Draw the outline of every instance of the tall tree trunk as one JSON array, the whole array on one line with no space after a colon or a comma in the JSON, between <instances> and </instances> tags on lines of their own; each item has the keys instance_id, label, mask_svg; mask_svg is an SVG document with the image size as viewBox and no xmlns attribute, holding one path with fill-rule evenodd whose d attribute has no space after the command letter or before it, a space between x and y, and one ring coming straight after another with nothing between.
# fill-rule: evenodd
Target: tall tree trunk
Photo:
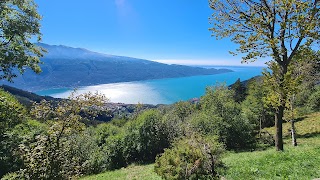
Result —
<instances>
[{"instance_id":1,"label":"tall tree trunk","mask_svg":"<svg viewBox=\"0 0 320 180\"><path fill-rule=\"evenodd\" d=\"M259 127L260 125L259 129L260 127L259 131L260 129L259 134L259 138L261 138L262 130L263 127L265 127L265 124L264 126L261 124L265 122L265 111L263 107L263 104L262 106L262 110L259 121Z\"/></svg>"},{"instance_id":2,"label":"tall tree trunk","mask_svg":"<svg viewBox=\"0 0 320 180\"><path fill-rule=\"evenodd\" d=\"M284 106L282 105L281 104L278 108L278 110L275 115L275 126L276 130L275 141L275 146L277 151L283 151L283 142L282 131L283 133L282 126L283 120Z\"/></svg>"},{"instance_id":3,"label":"tall tree trunk","mask_svg":"<svg viewBox=\"0 0 320 180\"><path fill-rule=\"evenodd\" d=\"M294 122L295 124L294 115L294 111L293 106L295 98L295 97L294 93L291 98L291 130L292 144L293 146L297 146L297 143L295 133L295 126Z\"/></svg>"},{"instance_id":4,"label":"tall tree trunk","mask_svg":"<svg viewBox=\"0 0 320 180\"><path fill-rule=\"evenodd\" d=\"M291 122L291 129L292 143L293 146L297 146L297 143L295 133L294 119L292 119Z\"/></svg>"},{"instance_id":5,"label":"tall tree trunk","mask_svg":"<svg viewBox=\"0 0 320 180\"><path fill-rule=\"evenodd\" d=\"M275 117L275 125L276 131L275 142L276 150L279 151L283 151L283 119L286 102L285 82L285 74L287 73L288 63L287 57L286 53L283 57L283 61L282 62L278 62L280 66L279 77L279 85L280 95L279 99L280 103L276 112Z\"/></svg>"},{"instance_id":6,"label":"tall tree trunk","mask_svg":"<svg viewBox=\"0 0 320 180\"><path fill-rule=\"evenodd\" d=\"M260 122L259 133L259 138L261 138L262 128L262 117L260 117L259 122Z\"/></svg>"}]
</instances>

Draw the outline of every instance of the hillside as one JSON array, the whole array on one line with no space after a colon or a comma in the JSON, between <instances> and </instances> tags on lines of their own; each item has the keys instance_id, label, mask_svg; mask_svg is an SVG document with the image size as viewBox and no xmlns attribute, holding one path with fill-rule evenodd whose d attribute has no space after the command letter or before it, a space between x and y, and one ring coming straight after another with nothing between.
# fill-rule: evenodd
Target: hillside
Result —
<instances>
[{"instance_id":1,"label":"hillside","mask_svg":"<svg viewBox=\"0 0 320 180\"><path fill-rule=\"evenodd\" d=\"M158 107L160 105L156 106L148 104L144 104L140 105L135 104L113 103L109 102L105 104L105 108L107 109L108 113L109 114L99 114L96 118L97 121L104 122L109 121L113 118L121 118L128 117L132 116L140 110L150 109ZM17 98L17 100L28 108L31 108L34 102L38 103L43 100L50 101L55 103L60 101L63 99L58 98L54 98L50 96L42 96L26 91L20 89L5 85L1 85L0 90L2 89L7 92L8 92ZM137 108L137 106L139 106L139 110ZM92 124L97 123L96 121Z\"/></svg>"},{"instance_id":2,"label":"hillside","mask_svg":"<svg viewBox=\"0 0 320 180\"><path fill-rule=\"evenodd\" d=\"M296 147L291 146L290 141L290 137L287 136L285 140L286 143L284 152L276 152L273 147L263 151L243 152L236 153L234 152L229 152L224 156L223 161L227 167L225 172L223 174L221 179L291 179L314 179L320 177L320 172L318 171L320 164L320 112L309 115L301 119L296 125L298 136L298 146ZM107 179L125 179L129 180L138 179L162 179L154 171L153 164L148 165L134 165L114 171L109 171L97 175L87 176L82 178L83 180L92 179L98 180ZM289 123L284 123L284 130L290 126ZM268 128L267 130L274 133L274 128Z\"/></svg>"},{"instance_id":3,"label":"hillside","mask_svg":"<svg viewBox=\"0 0 320 180\"><path fill-rule=\"evenodd\" d=\"M299 119L296 125L298 147L293 147L291 144L291 138L288 133L290 123L284 123L283 128L285 139L284 138L285 146L285 152L276 152L273 148L262 151L235 153L228 154L224 159L224 161L228 168L226 175L226 179L314 179L320 177L320 173L319 169L320 165L320 113L318 112ZM273 135L275 131L274 127L270 128L265 128Z\"/></svg>"},{"instance_id":4,"label":"hillside","mask_svg":"<svg viewBox=\"0 0 320 180\"><path fill-rule=\"evenodd\" d=\"M14 79L14 84L2 81L5 84L27 90L35 91L45 89L68 87L75 87L93 85L111 83L124 82L153 79L170 78L190 76L201 75L208 75L231 72L231 70L225 69L220 69L218 70L213 68L209 69L197 67L193 67L178 65L170 65L146 60L120 56L102 54L79 48L75 48L59 45L61 46L42 44L38 44L48 51L41 60L43 63L41 66L42 72L39 76L28 69L25 74Z\"/></svg>"},{"instance_id":5,"label":"hillside","mask_svg":"<svg viewBox=\"0 0 320 180\"><path fill-rule=\"evenodd\" d=\"M0 89L4 89L2 90L6 91L15 96L20 103L28 107L31 107L34 102L38 102L38 104L41 100L52 101L57 101L61 100L59 98L55 98L48 96L41 96L34 93L33 93L16 88L6 85L2 85L1 84Z\"/></svg>"}]
</instances>

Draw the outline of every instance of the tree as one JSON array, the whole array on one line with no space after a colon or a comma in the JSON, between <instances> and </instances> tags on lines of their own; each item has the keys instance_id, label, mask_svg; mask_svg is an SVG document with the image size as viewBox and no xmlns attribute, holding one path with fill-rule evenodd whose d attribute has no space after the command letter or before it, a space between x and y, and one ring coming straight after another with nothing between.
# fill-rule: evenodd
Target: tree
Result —
<instances>
[{"instance_id":1,"label":"tree","mask_svg":"<svg viewBox=\"0 0 320 180\"><path fill-rule=\"evenodd\" d=\"M292 145L297 146L295 126L295 120L297 112L296 105L295 106L296 97L303 89L314 86L314 84L318 82L319 78L316 71L316 65L319 60L318 58L318 54L310 49L301 48L295 57L296 60L290 65L288 69L290 76L285 78L290 78L288 86L291 90L288 94L287 107L288 111L286 111L285 118L291 122L291 129Z\"/></svg>"},{"instance_id":2,"label":"tree","mask_svg":"<svg viewBox=\"0 0 320 180\"><path fill-rule=\"evenodd\" d=\"M304 89L312 89L319 80L317 73L317 67L316 67L318 60L318 54L314 51L308 48L300 48L294 58L294 61L288 66L288 70L284 77L284 81L285 87L284 92L287 96L286 103L286 108L284 114L284 120L291 122L291 128L292 142L293 146L297 145L295 134L295 127L294 123L297 116L297 107L296 102L297 96L301 96L300 93L304 94ZM267 103L271 105L275 110L277 107L279 102L280 94L280 89L277 82L277 77L276 75L279 70L279 65L274 62L270 62L269 66L273 73L269 72L268 71L264 72L264 81L266 89L269 91L267 97L265 98Z\"/></svg>"},{"instance_id":3,"label":"tree","mask_svg":"<svg viewBox=\"0 0 320 180\"><path fill-rule=\"evenodd\" d=\"M217 38L230 37L232 41L240 45L235 54L239 53L243 54L243 62L255 61L259 58L272 57L272 60L279 66L279 70L276 76L280 94L279 93L278 105L276 108L275 125L276 129L275 144L277 150L283 150L282 125L285 106L288 97L285 93L285 76L288 70L288 67L292 62L300 47L311 47L320 41L320 23L319 14L320 4L318 0L305 0L301 1L287 0L231 0L225 1L213 0L209 0L210 7L214 12L209 20L214 25L210 29Z\"/></svg>"},{"instance_id":4,"label":"tree","mask_svg":"<svg viewBox=\"0 0 320 180\"><path fill-rule=\"evenodd\" d=\"M243 101L245 99L246 95L246 88L241 82L239 77L235 83L231 85L231 89L234 90L235 94L234 95L234 100L239 103Z\"/></svg>"},{"instance_id":5,"label":"tree","mask_svg":"<svg viewBox=\"0 0 320 180\"><path fill-rule=\"evenodd\" d=\"M41 16L37 12L37 6L33 0L7 0L3 1L0 1L0 79L5 79L12 82L12 78L17 77L15 68L17 68L21 74L25 71L26 67L31 68L34 72L39 73L41 70L38 64L40 63L39 56L40 58L45 50L30 42L35 38L39 42L41 39L40 26L40 22Z\"/></svg>"},{"instance_id":6,"label":"tree","mask_svg":"<svg viewBox=\"0 0 320 180\"><path fill-rule=\"evenodd\" d=\"M0 90L0 140L5 132L10 129L14 127L16 125L22 122L26 115L26 110L18 101L14 96L8 93L1 89Z\"/></svg>"},{"instance_id":7,"label":"tree","mask_svg":"<svg viewBox=\"0 0 320 180\"><path fill-rule=\"evenodd\" d=\"M320 86L319 86L315 89L315 93L314 91L310 96L308 100L308 106L312 109L310 110L316 111L320 111Z\"/></svg>"},{"instance_id":8,"label":"tree","mask_svg":"<svg viewBox=\"0 0 320 180\"><path fill-rule=\"evenodd\" d=\"M10 137L10 135L9 131L10 131L17 125L25 121L27 115L27 111L26 110L18 101L14 96L8 93L1 89L0 90L0 170L1 168L0 174L0 178L6 173L17 168L17 164L16 159L12 150L15 144Z\"/></svg>"},{"instance_id":9,"label":"tree","mask_svg":"<svg viewBox=\"0 0 320 180\"><path fill-rule=\"evenodd\" d=\"M31 141L22 142L19 146L19 153L24 163L24 167L20 169L17 173L21 176L20 179L70 179L70 177L75 177L89 170L88 169L87 164L94 152L96 146L90 142L90 135L83 134L84 130L86 129L85 124L81 122L85 119L91 120L95 118L100 110L103 110L106 100L105 96L97 93L95 94L90 93L79 95L72 93L69 99L60 100L56 105L44 100L39 103L36 103L31 111L31 115L38 120L46 123L48 127L45 132L33 136ZM80 144L82 144L85 148L80 148ZM86 117L79 115L84 113Z\"/></svg>"},{"instance_id":10,"label":"tree","mask_svg":"<svg viewBox=\"0 0 320 180\"><path fill-rule=\"evenodd\" d=\"M161 120L162 115L159 111L155 110L147 110L142 113L138 115L136 119L126 124L125 129L126 134L124 138L124 156L128 163L137 162L141 161L144 162L150 162L154 161L155 157L163 151L163 149L169 147L170 143L170 138L166 135L168 135L164 125Z\"/></svg>"},{"instance_id":11,"label":"tree","mask_svg":"<svg viewBox=\"0 0 320 180\"><path fill-rule=\"evenodd\" d=\"M190 122L192 127L197 131L203 134L216 135L218 136L220 142L224 143L227 149L240 149L251 148L255 145L255 141L253 129L254 128L250 123L250 122L242 117L240 104L235 102L233 98L234 96L234 91L229 89L224 85L215 85L217 86L207 88L205 95L200 98L201 113L194 113L190 118Z\"/></svg>"},{"instance_id":12,"label":"tree","mask_svg":"<svg viewBox=\"0 0 320 180\"><path fill-rule=\"evenodd\" d=\"M264 100L264 98L267 94L266 86L265 88L263 85L263 79L260 77L250 80L247 84L247 94L248 94L245 99L241 104L242 108L242 113L245 119L247 119L256 126L256 129L259 129L259 136L261 136L262 130L263 128L268 127L269 127L275 124L272 118L273 117L273 113Z\"/></svg>"}]
</instances>

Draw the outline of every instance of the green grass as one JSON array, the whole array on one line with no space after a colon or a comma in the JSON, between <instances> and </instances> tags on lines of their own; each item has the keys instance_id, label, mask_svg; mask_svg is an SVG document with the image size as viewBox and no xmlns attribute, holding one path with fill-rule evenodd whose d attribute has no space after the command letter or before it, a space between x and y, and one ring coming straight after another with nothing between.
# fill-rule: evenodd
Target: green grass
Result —
<instances>
[{"instance_id":1,"label":"green grass","mask_svg":"<svg viewBox=\"0 0 320 180\"><path fill-rule=\"evenodd\" d=\"M320 133L320 112L318 112L306 116L299 119L298 120L295 124L297 135L299 141L299 137L304 137L306 138L311 137L315 135L319 135ZM290 134L291 124L289 123L284 123L283 126L283 134L285 138L285 143L289 141L287 140L290 140ZM275 128L266 128L267 131L272 134L275 134Z\"/></svg>"},{"instance_id":2,"label":"green grass","mask_svg":"<svg viewBox=\"0 0 320 180\"><path fill-rule=\"evenodd\" d=\"M290 129L290 124L284 124L284 130L285 140L284 152L276 152L274 148L270 148L264 151L244 152L239 153L231 152L226 153L223 159L223 161L227 167L226 171L223 178L229 180L235 179L233 180L268 179L282 179L305 180L320 178L320 113L315 113L305 117L296 123L296 128L298 137L297 141L299 146L295 147L291 146L291 141L289 132L285 130ZM96 175L84 177L83 180L102 180L106 179L111 180L158 180L162 179L153 171L153 164L147 165L133 165L119 170L111 171ZM274 132L274 128L269 128L267 129L272 135Z\"/></svg>"},{"instance_id":3,"label":"green grass","mask_svg":"<svg viewBox=\"0 0 320 180\"><path fill-rule=\"evenodd\" d=\"M291 144L290 135L288 131L284 131L285 138L284 140L285 144L284 148L284 152L276 152L274 148L271 148L264 151L247 152L237 153L228 153L223 160L228 168L225 177L227 179L305 179L309 179L320 178L320 113L315 113L308 116L296 123L296 125L298 140L297 138L298 146L294 148ZM285 123L283 129L285 130L290 128L290 123ZM269 128L267 129L272 135L274 132L274 128Z\"/></svg>"},{"instance_id":4,"label":"green grass","mask_svg":"<svg viewBox=\"0 0 320 180\"><path fill-rule=\"evenodd\" d=\"M249 152L241 153L231 153L226 156L223 160L228 168L225 177L227 179L296 179L312 179L320 177L320 136L303 140L308 144L301 144L297 147L287 146L284 152L276 152L273 148L268 150L262 151Z\"/></svg>"},{"instance_id":5,"label":"green grass","mask_svg":"<svg viewBox=\"0 0 320 180\"><path fill-rule=\"evenodd\" d=\"M154 167L154 164L151 164L147 165L132 165L126 168L118 169L120 170L109 171L97 175L87 176L83 178L80 179L85 180L161 180L161 178L153 171Z\"/></svg>"}]
</instances>

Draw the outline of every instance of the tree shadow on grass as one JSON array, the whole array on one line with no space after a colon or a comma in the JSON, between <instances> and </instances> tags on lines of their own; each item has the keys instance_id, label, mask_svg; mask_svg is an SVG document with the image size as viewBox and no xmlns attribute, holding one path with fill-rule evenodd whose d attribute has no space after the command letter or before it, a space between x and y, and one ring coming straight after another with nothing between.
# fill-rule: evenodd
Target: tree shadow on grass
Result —
<instances>
[{"instance_id":1,"label":"tree shadow on grass","mask_svg":"<svg viewBox=\"0 0 320 180\"><path fill-rule=\"evenodd\" d=\"M296 137L299 138L306 138L319 137L320 139L320 132L311 132L313 133L302 134L304 135L297 134Z\"/></svg>"},{"instance_id":2,"label":"tree shadow on grass","mask_svg":"<svg viewBox=\"0 0 320 180\"><path fill-rule=\"evenodd\" d=\"M297 118L293 121L296 123L303 120L307 118L307 116L304 116L302 117Z\"/></svg>"}]
</instances>

